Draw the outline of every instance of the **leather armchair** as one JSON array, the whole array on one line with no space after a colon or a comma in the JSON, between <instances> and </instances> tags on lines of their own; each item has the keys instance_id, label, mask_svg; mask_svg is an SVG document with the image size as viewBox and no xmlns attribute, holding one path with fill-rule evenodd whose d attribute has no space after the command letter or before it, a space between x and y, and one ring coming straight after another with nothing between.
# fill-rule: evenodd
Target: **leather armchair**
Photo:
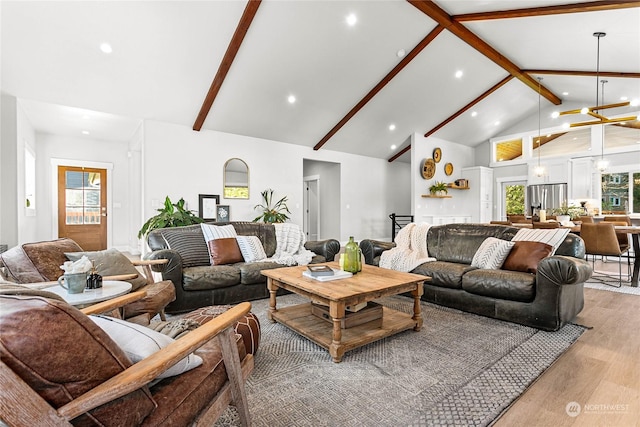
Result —
<instances>
[{"instance_id":1,"label":"leather armchair","mask_svg":"<svg viewBox=\"0 0 640 427\"><path fill-rule=\"evenodd\" d=\"M246 354L242 340L238 340L233 332L233 325L250 310L250 303L240 304L132 366L124 352L95 324L86 315L111 310L136 297L144 296L144 291L92 306L82 312L63 302L36 296L0 295L0 367L0 378L3 388L0 398L3 421L10 426L39 425L97 425L110 426L133 425L185 425L198 422L210 426L233 400L244 426L250 423L243 383L253 368L253 355ZM202 365L184 373L155 382L154 378L194 351L203 359Z\"/></svg>"}]
</instances>

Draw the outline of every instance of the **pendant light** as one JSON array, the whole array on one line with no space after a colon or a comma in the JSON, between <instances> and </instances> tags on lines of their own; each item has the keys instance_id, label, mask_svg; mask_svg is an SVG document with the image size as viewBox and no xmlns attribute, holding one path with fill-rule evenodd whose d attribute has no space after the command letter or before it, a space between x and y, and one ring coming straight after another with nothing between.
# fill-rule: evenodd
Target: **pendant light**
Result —
<instances>
[{"instance_id":1,"label":"pendant light","mask_svg":"<svg viewBox=\"0 0 640 427\"><path fill-rule=\"evenodd\" d=\"M584 108L560 112L559 115L581 114L590 116L597 120L591 120L582 122L578 122L570 124L570 127L586 126L591 125L597 125L607 123L617 123L637 120L636 116L623 117L619 118L610 118L603 115L604 114L603 110L613 108L624 107L630 105L630 101L606 105L604 103L604 98L602 101L602 105L599 104L598 95L598 91L600 63L600 39L606 36L606 33L602 32L594 32L593 36L597 38L597 53L596 76L596 105L592 107L582 107Z\"/></svg>"},{"instance_id":2,"label":"pendant light","mask_svg":"<svg viewBox=\"0 0 640 427\"><path fill-rule=\"evenodd\" d=\"M602 135L601 142L601 158L597 162L597 168L601 173L605 171L608 166L609 162L604 159L605 131L605 126L603 123L601 126ZM601 81L602 87L602 101L604 105L604 85L609 81L602 79Z\"/></svg>"},{"instance_id":3,"label":"pendant light","mask_svg":"<svg viewBox=\"0 0 640 427\"><path fill-rule=\"evenodd\" d=\"M537 177L542 177L545 172L545 168L541 166L540 162L541 140L541 82L543 79L542 77L538 77L538 90L539 94L538 105L538 126L537 149L537 165L534 169L534 172Z\"/></svg>"}]
</instances>

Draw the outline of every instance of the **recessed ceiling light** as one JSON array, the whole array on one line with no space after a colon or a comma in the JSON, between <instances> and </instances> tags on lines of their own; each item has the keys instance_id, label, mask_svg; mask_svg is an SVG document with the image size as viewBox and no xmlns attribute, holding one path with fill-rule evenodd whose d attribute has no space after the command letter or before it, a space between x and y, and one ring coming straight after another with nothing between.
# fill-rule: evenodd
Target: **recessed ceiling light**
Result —
<instances>
[{"instance_id":1,"label":"recessed ceiling light","mask_svg":"<svg viewBox=\"0 0 640 427\"><path fill-rule=\"evenodd\" d=\"M567 122L566 122L562 124L562 128L564 129L568 129L570 128L570 124Z\"/></svg>"},{"instance_id":2,"label":"recessed ceiling light","mask_svg":"<svg viewBox=\"0 0 640 427\"><path fill-rule=\"evenodd\" d=\"M90 134L89 131L83 130L82 133L84 135L88 135Z\"/></svg>"},{"instance_id":3,"label":"recessed ceiling light","mask_svg":"<svg viewBox=\"0 0 640 427\"><path fill-rule=\"evenodd\" d=\"M390 148L393 150L395 150L397 147L394 143Z\"/></svg>"},{"instance_id":4,"label":"recessed ceiling light","mask_svg":"<svg viewBox=\"0 0 640 427\"><path fill-rule=\"evenodd\" d=\"M287 99L290 104L292 104L296 102L296 97L293 95L289 95Z\"/></svg>"},{"instance_id":5,"label":"recessed ceiling light","mask_svg":"<svg viewBox=\"0 0 640 427\"><path fill-rule=\"evenodd\" d=\"M357 17L354 13L350 14L346 17L346 23L350 26L354 26L357 22Z\"/></svg>"},{"instance_id":6,"label":"recessed ceiling light","mask_svg":"<svg viewBox=\"0 0 640 427\"><path fill-rule=\"evenodd\" d=\"M461 70L459 70L455 72L455 77L457 78L461 78L463 75L463 71Z\"/></svg>"},{"instance_id":7,"label":"recessed ceiling light","mask_svg":"<svg viewBox=\"0 0 640 427\"><path fill-rule=\"evenodd\" d=\"M399 49L396 54L397 56L397 57L401 58L405 56L406 55L406 51L403 49Z\"/></svg>"},{"instance_id":8,"label":"recessed ceiling light","mask_svg":"<svg viewBox=\"0 0 640 427\"><path fill-rule=\"evenodd\" d=\"M85 114L82 116L82 119L87 120L89 119L89 115Z\"/></svg>"},{"instance_id":9,"label":"recessed ceiling light","mask_svg":"<svg viewBox=\"0 0 640 427\"><path fill-rule=\"evenodd\" d=\"M500 121L497 121L493 124L496 126L498 126L500 123Z\"/></svg>"},{"instance_id":10,"label":"recessed ceiling light","mask_svg":"<svg viewBox=\"0 0 640 427\"><path fill-rule=\"evenodd\" d=\"M390 124L389 127L388 127L390 131L392 131L396 129L396 125L394 124Z\"/></svg>"},{"instance_id":11,"label":"recessed ceiling light","mask_svg":"<svg viewBox=\"0 0 640 427\"><path fill-rule=\"evenodd\" d=\"M103 53L108 54L112 53L113 50L111 45L110 44L105 42L100 44L100 49Z\"/></svg>"},{"instance_id":12,"label":"recessed ceiling light","mask_svg":"<svg viewBox=\"0 0 640 427\"><path fill-rule=\"evenodd\" d=\"M551 117L554 118L554 119L559 117L560 113L558 111L554 111L553 113L552 111Z\"/></svg>"},{"instance_id":13,"label":"recessed ceiling light","mask_svg":"<svg viewBox=\"0 0 640 427\"><path fill-rule=\"evenodd\" d=\"M631 106L635 107L639 105L640 105L640 100L639 102L636 98L634 101L633 99L630 103Z\"/></svg>"},{"instance_id":14,"label":"recessed ceiling light","mask_svg":"<svg viewBox=\"0 0 640 427\"><path fill-rule=\"evenodd\" d=\"M569 94L569 92L566 92L566 91L562 93L564 97L565 96L568 96Z\"/></svg>"},{"instance_id":15,"label":"recessed ceiling light","mask_svg":"<svg viewBox=\"0 0 640 427\"><path fill-rule=\"evenodd\" d=\"M471 117L475 117L479 114L478 113L477 111L473 111L471 114Z\"/></svg>"},{"instance_id":16,"label":"recessed ceiling light","mask_svg":"<svg viewBox=\"0 0 640 427\"><path fill-rule=\"evenodd\" d=\"M627 101L628 99L628 97L624 96L623 96L619 99L622 101Z\"/></svg>"},{"instance_id":17,"label":"recessed ceiling light","mask_svg":"<svg viewBox=\"0 0 640 427\"><path fill-rule=\"evenodd\" d=\"M577 137L574 137L573 140L577 140Z\"/></svg>"}]
</instances>

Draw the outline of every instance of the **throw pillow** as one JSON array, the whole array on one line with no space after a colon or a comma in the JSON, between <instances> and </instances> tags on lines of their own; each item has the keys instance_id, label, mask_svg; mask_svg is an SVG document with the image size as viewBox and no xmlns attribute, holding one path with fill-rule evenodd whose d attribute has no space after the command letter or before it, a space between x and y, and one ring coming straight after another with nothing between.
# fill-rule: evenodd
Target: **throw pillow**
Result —
<instances>
[{"instance_id":1,"label":"throw pillow","mask_svg":"<svg viewBox=\"0 0 640 427\"><path fill-rule=\"evenodd\" d=\"M166 243L167 248L177 251L181 255L183 267L189 267L209 265L209 254L204 236L200 227L182 227L178 228L172 228L160 229L160 232Z\"/></svg>"},{"instance_id":2,"label":"throw pillow","mask_svg":"<svg viewBox=\"0 0 640 427\"><path fill-rule=\"evenodd\" d=\"M71 261L78 261L84 254L94 265L98 273L103 276L109 276L127 274L138 274L139 276L134 279L127 280L132 286L133 292L146 284L146 280L133 265L126 256L116 249L109 249L104 251L82 252L69 252L65 253L66 257Z\"/></svg>"},{"instance_id":3,"label":"throw pillow","mask_svg":"<svg viewBox=\"0 0 640 427\"><path fill-rule=\"evenodd\" d=\"M541 242L525 241L517 241L508 256L503 265L503 269L507 270L524 272L536 274L538 265L541 260L551 255L553 250L552 246Z\"/></svg>"},{"instance_id":4,"label":"throw pillow","mask_svg":"<svg viewBox=\"0 0 640 427\"><path fill-rule=\"evenodd\" d=\"M245 262L253 262L266 259L267 257L264 249L259 237L255 236L237 236L236 239Z\"/></svg>"},{"instance_id":5,"label":"throw pillow","mask_svg":"<svg viewBox=\"0 0 640 427\"><path fill-rule=\"evenodd\" d=\"M221 238L219 239L209 240L207 243L209 249L211 265L218 265L231 264L244 261L239 247L235 238Z\"/></svg>"},{"instance_id":6,"label":"throw pillow","mask_svg":"<svg viewBox=\"0 0 640 427\"><path fill-rule=\"evenodd\" d=\"M512 239L512 241L532 241L545 243L552 246L552 251L550 255L553 255L564 240L570 231L568 228L558 228L556 229L520 229Z\"/></svg>"},{"instance_id":7,"label":"throw pillow","mask_svg":"<svg viewBox=\"0 0 640 427\"><path fill-rule=\"evenodd\" d=\"M515 243L508 241L492 237L488 237L482 243L474 255L472 260L471 265L482 269L500 269Z\"/></svg>"},{"instance_id":8,"label":"throw pillow","mask_svg":"<svg viewBox=\"0 0 640 427\"><path fill-rule=\"evenodd\" d=\"M29 259L44 279L44 281L56 281L64 272L60 267L66 261L65 252L69 252L82 251L82 249L74 240L67 238L56 239L58 240L23 244L22 248Z\"/></svg>"},{"instance_id":9,"label":"throw pillow","mask_svg":"<svg viewBox=\"0 0 640 427\"><path fill-rule=\"evenodd\" d=\"M204 240L207 242L211 240L223 238L236 238L237 234L234 227L231 224L223 226L219 226L208 224L200 224L204 236Z\"/></svg>"},{"instance_id":10,"label":"throw pillow","mask_svg":"<svg viewBox=\"0 0 640 427\"><path fill-rule=\"evenodd\" d=\"M118 319L105 316L97 316L93 315L89 316L127 355L133 364L142 360L174 342L175 340L161 333L140 325ZM192 353L187 356L157 377L159 379L179 375L202 364L202 358Z\"/></svg>"}]
</instances>

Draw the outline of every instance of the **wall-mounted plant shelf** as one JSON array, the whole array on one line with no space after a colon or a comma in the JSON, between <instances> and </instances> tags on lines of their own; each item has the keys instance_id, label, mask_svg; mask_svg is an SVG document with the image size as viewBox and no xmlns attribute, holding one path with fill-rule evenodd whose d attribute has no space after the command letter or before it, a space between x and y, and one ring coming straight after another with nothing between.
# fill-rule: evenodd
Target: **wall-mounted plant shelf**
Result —
<instances>
[{"instance_id":1,"label":"wall-mounted plant shelf","mask_svg":"<svg viewBox=\"0 0 640 427\"><path fill-rule=\"evenodd\" d=\"M446 186L450 189L464 190L468 190L471 188L468 186L459 186L454 183L450 183Z\"/></svg>"},{"instance_id":2,"label":"wall-mounted plant shelf","mask_svg":"<svg viewBox=\"0 0 640 427\"><path fill-rule=\"evenodd\" d=\"M452 196L448 195L441 196L432 194L424 194L420 197L427 198L452 198Z\"/></svg>"}]
</instances>

